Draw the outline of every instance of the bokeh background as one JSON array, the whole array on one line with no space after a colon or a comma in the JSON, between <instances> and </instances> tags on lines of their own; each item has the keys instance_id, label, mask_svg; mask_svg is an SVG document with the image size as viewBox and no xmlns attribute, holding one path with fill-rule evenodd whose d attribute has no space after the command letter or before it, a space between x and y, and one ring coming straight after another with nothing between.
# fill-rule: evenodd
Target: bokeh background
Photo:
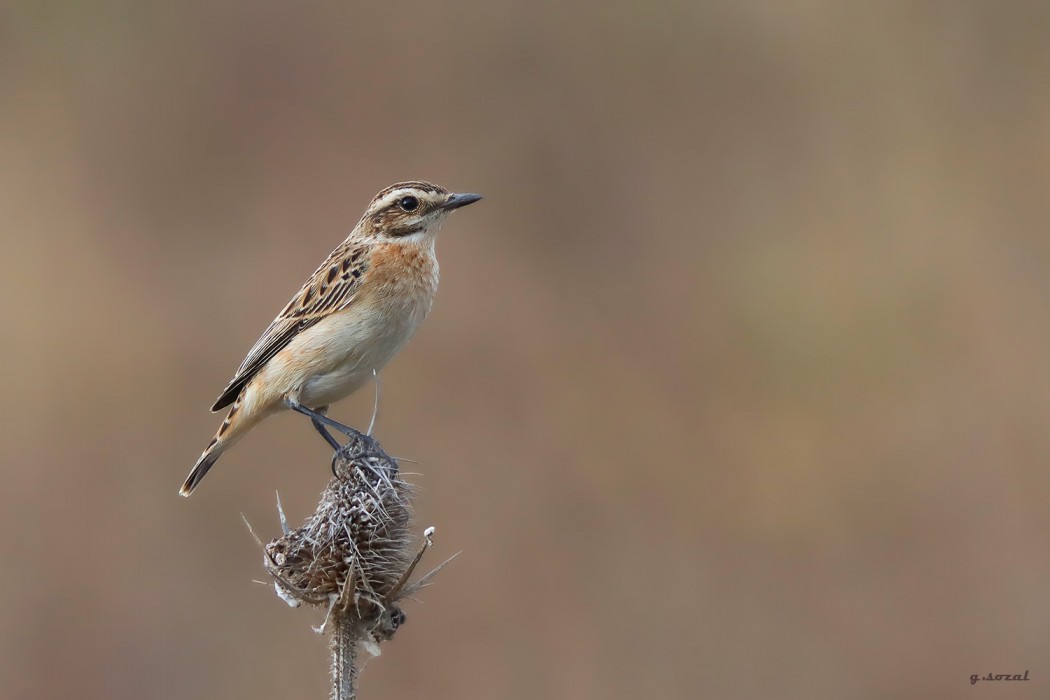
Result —
<instances>
[{"instance_id":1,"label":"bokeh background","mask_svg":"<svg viewBox=\"0 0 1050 700\"><path fill-rule=\"evenodd\" d=\"M362 697L493 698L1045 698L1050 691L1050 371L1050 86L1050 4L963 0L948 2L321 2L0 3L0 302L4 394L0 481L0 698L325 698L326 643L309 629L321 616L288 608L262 585L261 555L240 519L243 512L265 538L276 534L275 489L295 522L309 514L327 478L328 451L299 416L276 417L225 457L191 500L175 491L221 419L206 410L262 329L354 222L375 190L416 177L487 196L448 223L438 244L444 278L430 320L385 373L379 436L392 453L416 460L419 524L439 527L431 562L463 552L408 613L409 623L363 674ZM368 390L335 408L335 417L365 426L373 399ZM970 687L969 675L1028 671L1031 682Z\"/></svg>"}]
</instances>

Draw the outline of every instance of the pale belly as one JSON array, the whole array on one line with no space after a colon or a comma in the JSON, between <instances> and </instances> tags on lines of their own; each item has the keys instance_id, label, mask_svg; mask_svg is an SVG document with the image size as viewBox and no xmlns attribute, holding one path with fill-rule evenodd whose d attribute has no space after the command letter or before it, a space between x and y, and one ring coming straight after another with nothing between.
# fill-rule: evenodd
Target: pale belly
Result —
<instances>
[{"instance_id":1,"label":"pale belly","mask_svg":"<svg viewBox=\"0 0 1050 700\"><path fill-rule=\"evenodd\" d=\"M290 357L298 375L293 383L298 387L299 401L304 405L315 408L328 405L349 396L373 378L373 371L380 371L408 341L425 318L430 308L430 298L412 304L402 303L396 308L387 308L380 313L349 310L328 318L307 331L288 348Z\"/></svg>"},{"instance_id":2,"label":"pale belly","mask_svg":"<svg viewBox=\"0 0 1050 700\"><path fill-rule=\"evenodd\" d=\"M305 405L312 408L318 408L332 404L354 393L372 377L372 370L362 371L359 368L349 365L343 367L328 373L313 376L304 383L300 393L300 401ZM374 367L377 372L381 367Z\"/></svg>"},{"instance_id":3,"label":"pale belly","mask_svg":"<svg viewBox=\"0 0 1050 700\"><path fill-rule=\"evenodd\" d=\"M277 410L289 397L311 408L323 407L345 398L371 380L374 371L380 371L408 341L428 314L438 282L438 266L433 254L433 235L423 240L376 247L370 258L371 267L364 283L366 287L344 310L331 314L295 336L289 344L270 360L252 381L245 393L245 403L254 404L259 412Z\"/></svg>"}]
</instances>

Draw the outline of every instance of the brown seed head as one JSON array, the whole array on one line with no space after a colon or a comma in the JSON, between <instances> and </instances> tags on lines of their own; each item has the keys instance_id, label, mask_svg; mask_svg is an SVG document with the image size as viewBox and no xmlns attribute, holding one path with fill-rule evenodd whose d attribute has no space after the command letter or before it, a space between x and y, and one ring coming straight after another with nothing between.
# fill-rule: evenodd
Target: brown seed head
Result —
<instances>
[{"instance_id":1,"label":"brown seed head","mask_svg":"<svg viewBox=\"0 0 1050 700\"><path fill-rule=\"evenodd\" d=\"M274 578L280 594L288 603L331 606L331 614L379 639L388 638L405 618L395 604L404 593L403 578L413 561L413 540L408 530L411 518L409 485L399 478L397 461L386 454L371 437L357 433L336 455L333 462L334 476L324 491L318 509L303 526L269 543L265 548L264 566Z\"/></svg>"}]
</instances>

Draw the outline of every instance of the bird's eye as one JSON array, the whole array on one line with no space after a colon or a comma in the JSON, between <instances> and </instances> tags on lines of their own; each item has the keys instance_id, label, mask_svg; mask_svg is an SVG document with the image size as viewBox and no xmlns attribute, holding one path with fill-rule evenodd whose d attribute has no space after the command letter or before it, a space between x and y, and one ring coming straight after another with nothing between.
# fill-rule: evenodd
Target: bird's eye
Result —
<instances>
[{"instance_id":1,"label":"bird's eye","mask_svg":"<svg viewBox=\"0 0 1050 700\"><path fill-rule=\"evenodd\" d=\"M412 196L407 196L400 199L398 203L399 207L404 211L409 212L416 210L419 203L417 198Z\"/></svg>"}]
</instances>

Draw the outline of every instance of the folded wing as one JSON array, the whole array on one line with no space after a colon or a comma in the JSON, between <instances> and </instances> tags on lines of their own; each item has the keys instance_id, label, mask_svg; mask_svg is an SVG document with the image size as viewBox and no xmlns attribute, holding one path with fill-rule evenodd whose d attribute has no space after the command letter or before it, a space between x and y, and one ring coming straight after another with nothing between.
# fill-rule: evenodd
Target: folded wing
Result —
<instances>
[{"instance_id":1,"label":"folded wing","mask_svg":"<svg viewBox=\"0 0 1050 700\"><path fill-rule=\"evenodd\" d=\"M211 408L214 413L232 404L255 375L299 334L330 314L343 310L352 304L368 265L362 246L345 242L334 250L269 326L251 349L233 378Z\"/></svg>"}]
</instances>

